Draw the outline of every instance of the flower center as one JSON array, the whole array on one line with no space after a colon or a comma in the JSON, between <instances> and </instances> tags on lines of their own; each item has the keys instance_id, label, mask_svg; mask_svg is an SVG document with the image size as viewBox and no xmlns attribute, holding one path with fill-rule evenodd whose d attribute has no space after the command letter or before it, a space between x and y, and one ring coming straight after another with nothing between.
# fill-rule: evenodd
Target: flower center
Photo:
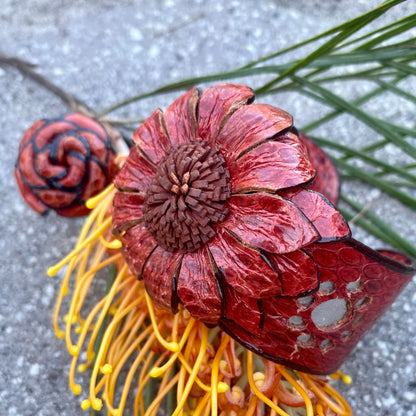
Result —
<instances>
[{"instance_id":1,"label":"flower center","mask_svg":"<svg viewBox=\"0 0 416 416\"><path fill-rule=\"evenodd\" d=\"M214 224L225 219L228 211L224 203L230 198L229 172L225 167L224 159L217 149L211 147L206 141L198 141L191 144L183 144L166 155L159 164L158 170L148 190L146 201L143 207L144 224L160 246L171 252L178 250L183 253L195 251L214 236Z\"/></svg>"}]
</instances>

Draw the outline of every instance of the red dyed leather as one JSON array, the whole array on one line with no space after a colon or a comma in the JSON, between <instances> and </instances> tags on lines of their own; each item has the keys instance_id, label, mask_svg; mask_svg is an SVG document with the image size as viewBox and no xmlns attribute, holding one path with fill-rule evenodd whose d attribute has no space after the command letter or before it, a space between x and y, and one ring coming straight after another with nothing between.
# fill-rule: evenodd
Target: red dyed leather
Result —
<instances>
[{"instance_id":1,"label":"red dyed leather","mask_svg":"<svg viewBox=\"0 0 416 416\"><path fill-rule=\"evenodd\" d=\"M252 104L252 91L247 87L221 83L199 94L194 88L173 102L163 114L157 111L135 132L134 139L136 145L114 183L125 194L114 198L114 230L121 233L124 255L133 272L143 278L149 294L158 304L175 312L179 301L197 319L210 325L217 324L248 348L273 361L312 373L325 374L333 372L340 366L359 340L391 303L415 271L405 256L391 252L378 253L352 239L348 224L332 204L337 201L339 189L338 174L325 153L305 136L297 137L290 114L267 105ZM209 170L208 155L211 149L192 168L192 151L183 153L179 144L202 140L205 146L212 145L224 159L220 170ZM180 223L168 220L176 216L189 220L181 223L188 241L196 241L204 229L214 230L214 235L180 255L175 245L182 236L170 231ZM232 186L232 194L220 199L213 190L208 193L198 192L204 182L220 178L223 187ZM141 221L143 203L158 207L150 220L158 226L146 228ZM182 169L189 169L185 185L177 178L186 178ZM147 191L156 185L164 189L159 192ZM321 305L333 305L324 312ZM210 210L214 220L206 218ZM167 166L166 159L174 161Z\"/></svg>"},{"instance_id":2,"label":"red dyed leather","mask_svg":"<svg viewBox=\"0 0 416 416\"><path fill-rule=\"evenodd\" d=\"M296 297L274 297L250 302L247 309L232 306L244 302L243 297L229 287L226 291L234 293L229 295L233 302L227 310L219 324L223 329L249 349L273 361L287 365L299 370L320 374L327 374L337 370L360 339L384 312L411 278L414 268L384 256L353 240L323 244L316 243L304 248L314 260L319 270L321 283L329 281L334 285L334 290L328 293L319 290L310 295L311 306L303 306ZM331 299L344 299L347 304L347 313L341 321L331 326L318 328L312 320L311 314L316 307ZM348 290L348 283L359 281L358 290ZM289 321L292 316L297 316L302 324L294 325ZM301 341L309 335L311 341ZM408 259L401 255L401 259L409 263ZM259 313L262 317L259 321Z\"/></svg>"},{"instance_id":3,"label":"red dyed leather","mask_svg":"<svg viewBox=\"0 0 416 416\"><path fill-rule=\"evenodd\" d=\"M116 174L117 168L109 136L102 126L93 120L81 114L72 114L62 118L53 120L41 120L35 123L25 134L20 144L15 173L16 180L23 197L34 210L41 214L45 214L50 210L55 210L60 216L80 216L85 215L90 211L85 205L85 201L98 193L108 185Z\"/></svg>"},{"instance_id":4,"label":"red dyed leather","mask_svg":"<svg viewBox=\"0 0 416 416\"><path fill-rule=\"evenodd\" d=\"M334 165L321 148L304 134L301 133L298 135L307 148L310 161L317 171L316 176L310 188L308 189L314 190L326 196L331 203L336 204L338 200L340 186L338 173Z\"/></svg>"}]
</instances>

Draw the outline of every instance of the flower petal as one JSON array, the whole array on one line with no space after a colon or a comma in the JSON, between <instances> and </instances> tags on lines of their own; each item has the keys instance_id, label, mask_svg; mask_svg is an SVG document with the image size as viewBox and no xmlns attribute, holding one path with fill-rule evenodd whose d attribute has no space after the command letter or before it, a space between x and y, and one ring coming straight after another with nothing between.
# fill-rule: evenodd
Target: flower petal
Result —
<instances>
[{"instance_id":1,"label":"flower petal","mask_svg":"<svg viewBox=\"0 0 416 416\"><path fill-rule=\"evenodd\" d=\"M298 207L313 224L321 236L321 240L326 242L343 238L350 238L351 232L347 223L340 213L325 197L318 193L313 191L301 189L296 190L286 191L278 194L292 202Z\"/></svg>"},{"instance_id":2,"label":"flower petal","mask_svg":"<svg viewBox=\"0 0 416 416\"><path fill-rule=\"evenodd\" d=\"M72 122L83 129L92 131L96 133L103 138L107 137L107 133L105 129L96 121L82 114L78 113L73 113L75 114L70 114L64 117L64 119Z\"/></svg>"},{"instance_id":3,"label":"flower petal","mask_svg":"<svg viewBox=\"0 0 416 416\"><path fill-rule=\"evenodd\" d=\"M340 186L338 172L330 159L317 144L300 132L299 137L306 146L308 155L311 162L317 172L313 182L309 189L316 191L324 195L335 206L338 200Z\"/></svg>"},{"instance_id":4,"label":"flower petal","mask_svg":"<svg viewBox=\"0 0 416 416\"><path fill-rule=\"evenodd\" d=\"M268 255L280 273L282 284L282 296L303 296L312 291L318 289L319 283L318 269L314 261L307 253L302 250L297 250L293 252L284 254L270 254Z\"/></svg>"},{"instance_id":5,"label":"flower petal","mask_svg":"<svg viewBox=\"0 0 416 416\"><path fill-rule=\"evenodd\" d=\"M259 298L281 294L282 288L278 272L265 262L265 258L257 251L244 246L222 228L218 227L216 237L208 243L209 248L218 267L224 276L227 283L235 290L247 296L255 298Z\"/></svg>"},{"instance_id":6,"label":"flower petal","mask_svg":"<svg viewBox=\"0 0 416 416\"><path fill-rule=\"evenodd\" d=\"M63 119L58 119L56 120L51 120L46 122L41 128L34 132L33 136L31 140L36 151L43 150L44 147L51 143L55 140L57 136L65 135L65 133L72 131L77 129L77 127L73 122L67 121Z\"/></svg>"},{"instance_id":7,"label":"flower petal","mask_svg":"<svg viewBox=\"0 0 416 416\"><path fill-rule=\"evenodd\" d=\"M268 195L260 193L233 195L227 203L230 212L228 217L220 224L234 233L242 240L250 245L272 253L284 253L294 251L317 240L319 236L318 232L295 205L277 196Z\"/></svg>"},{"instance_id":8,"label":"flower petal","mask_svg":"<svg viewBox=\"0 0 416 416\"><path fill-rule=\"evenodd\" d=\"M224 314L225 318L242 326L249 331L258 331L261 326L262 320L261 312L259 309L259 302L257 298L250 297L235 290L230 285L226 284L224 286L224 292L226 301L225 304Z\"/></svg>"},{"instance_id":9,"label":"flower petal","mask_svg":"<svg viewBox=\"0 0 416 416\"><path fill-rule=\"evenodd\" d=\"M130 153L124 164L115 178L114 183L117 188L126 191L131 191L135 192L139 191L146 192L156 172L155 167L146 160L135 146L130 149Z\"/></svg>"},{"instance_id":10,"label":"flower petal","mask_svg":"<svg viewBox=\"0 0 416 416\"><path fill-rule=\"evenodd\" d=\"M217 281L212 269L206 249L201 249L194 252L185 254L182 263L178 279L178 284L177 289L179 298L185 307L194 318L206 323L216 324L221 316L221 307L222 299L218 288Z\"/></svg>"},{"instance_id":11,"label":"flower petal","mask_svg":"<svg viewBox=\"0 0 416 416\"><path fill-rule=\"evenodd\" d=\"M112 220L113 224L113 231L117 233L127 230L140 222L142 217L142 207L145 199L145 195L140 193L118 192L114 195L113 206L114 207Z\"/></svg>"},{"instance_id":12,"label":"flower petal","mask_svg":"<svg viewBox=\"0 0 416 416\"><path fill-rule=\"evenodd\" d=\"M158 164L163 157L165 156L170 144L169 141L164 123L163 114L161 110L157 108L154 113L139 126L133 135L133 140L141 149L144 153L153 163Z\"/></svg>"},{"instance_id":13,"label":"flower petal","mask_svg":"<svg viewBox=\"0 0 416 416\"><path fill-rule=\"evenodd\" d=\"M243 152L249 148L267 139L274 137L279 133L292 126L293 122L292 116L288 113L278 108L265 104L251 104L253 105L244 106L238 109L231 117L219 134L215 142L226 159L227 164L231 163Z\"/></svg>"},{"instance_id":14,"label":"flower petal","mask_svg":"<svg viewBox=\"0 0 416 416\"><path fill-rule=\"evenodd\" d=\"M278 141L268 141L254 148L233 163L229 168L231 179L232 192L244 192L256 189L270 190L274 191L291 187L310 181L314 176L315 170L308 159L294 147Z\"/></svg>"},{"instance_id":15,"label":"flower petal","mask_svg":"<svg viewBox=\"0 0 416 416\"><path fill-rule=\"evenodd\" d=\"M128 265L133 274L140 278L141 278L144 264L145 264L149 256L155 248L157 244L152 235L148 233L143 224L139 224L126 231L120 238L123 244L122 251Z\"/></svg>"},{"instance_id":16,"label":"flower petal","mask_svg":"<svg viewBox=\"0 0 416 416\"><path fill-rule=\"evenodd\" d=\"M223 83L207 89L203 92L199 103L198 112L198 123L197 136L204 140L213 143L218 134L231 115L240 107L253 101L254 99L254 94L253 90L245 86Z\"/></svg>"},{"instance_id":17,"label":"flower petal","mask_svg":"<svg viewBox=\"0 0 416 416\"><path fill-rule=\"evenodd\" d=\"M169 252L158 246L152 253L146 262L143 273L143 278L146 289L151 298L160 306L170 311L175 308L175 298L177 295L174 289L176 285L174 279L180 265L180 261L182 256L179 252L173 253Z\"/></svg>"},{"instance_id":18,"label":"flower petal","mask_svg":"<svg viewBox=\"0 0 416 416\"><path fill-rule=\"evenodd\" d=\"M182 144L195 140L196 136L197 120L197 114L196 116L199 98L199 92L195 87L174 101L164 112L164 118L168 135L172 146L177 147Z\"/></svg>"},{"instance_id":19,"label":"flower petal","mask_svg":"<svg viewBox=\"0 0 416 416\"><path fill-rule=\"evenodd\" d=\"M36 191L29 187L26 183L25 179L21 174L17 167L15 170L15 175L16 181L18 185L22 195L24 195L24 199L29 205L31 207L38 213L43 215L47 213L48 208L39 198L36 194Z\"/></svg>"}]
</instances>

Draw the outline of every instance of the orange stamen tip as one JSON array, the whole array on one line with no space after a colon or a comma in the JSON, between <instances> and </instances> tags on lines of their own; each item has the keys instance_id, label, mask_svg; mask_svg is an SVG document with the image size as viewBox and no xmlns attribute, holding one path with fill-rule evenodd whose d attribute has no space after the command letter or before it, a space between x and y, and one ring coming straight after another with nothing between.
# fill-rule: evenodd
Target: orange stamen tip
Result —
<instances>
[{"instance_id":1,"label":"orange stamen tip","mask_svg":"<svg viewBox=\"0 0 416 416\"><path fill-rule=\"evenodd\" d=\"M258 389L261 389L264 384L265 379L265 375L263 373L259 372L255 372L253 375L253 379L255 384Z\"/></svg>"},{"instance_id":2,"label":"orange stamen tip","mask_svg":"<svg viewBox=\"0 0 416 416\"><path fill-rule=\"evenodd\" d=\"M120 240L116 239L112 241L107 243L107 247L113 249L117 249L122 247L122 242Z\"/></svg>"},{"instance_id":3,"label":"orange stamen tip","mask_svg":"<svg viewBox=\"0 0 416 416\"><path fill-rule=\"evenodd\" d=\"M107 195L108 195L110 191L114 188L114 185L112 184L106 188L101 192L93 197L89 198L85 203L85 205L88 209L92 209L96 206L97 206L100 201Z\"/></svg>"},{"instance_id":4,"label":"orange stamen tip","mask_svg":"<svg viewBox=\"0 0 416 416\"><path fill-rule=\"evenodd\" d=\"M94 398L91 403L93 409L98 411L101 410L101 409L103 405L102 400L98 398Z\"/></svg>"},{"instance_id":5,"label":"orange stamen tip","mask_svg":"<svg viewBox=\"0 0 416 416\"><path fill-rule=\"evenodd\" d=\"M106 364L102 366L100 370L102 374L111 374L113 370L113 368L110 364Z\"/></svg>"},{"instance_id":6,"label":"orange stamen tip","mask_svg":"<svg viewBox=\"0 0 416 416\"><path fill-rule=\"evenodd\" d=\"M57 338L59 339L63 339L65 336L65 332L61 330L57 330L56 333L55 332Z\"/></svg>"},{"instance_id":7,"label":"orange stamen tip","mask_svg":"<svg viewBox=\"0 0 416 416\"><path fill-rule=\"evenodd\" d=\"M71 320L71 324L72 324L76 323L78 319L77 318L75 315L72 315ZM63 318L65 323L68 323L69 319L69 315L68 314L63 317L65 318Z\"/></svg>"},{"instance_id":8,"label":"orange stamen tip","mask_svg":"<svg viewBox=\"0 0 416 416\"><path fill-rule=\"evenodd\" d=\"M61 294L62 296L66 296L69 292L69 290L68 286L63 286L61 289Z\"/></svg>"},{"instance_id":9,"label":"orange stamen tip","mask_svg":"<svg viewBox=\"0 0 416 416\"><path fill-rule=\"evenodd\" d=\"M77 395L81 394L82 390L82 389L81 385L77 384L73 384L72 386L71 384L71 389L74 394Z\"/></svg>"},{"instance_id":10,"label":"orange stamen tip","mask_svg":"<svg viewBox=\"0 0 416 416\"><path fill-rule=\"evenodd\" d=\"M88 365L86 364L80 364L79 366L78 364L77 371L80 373L84 372L88 369Z\"/></svg>"},{"instance_id":11,"label":"orange stamen tip","mask_svg":"<svg viewBox=\"0 0 416 416\"><path fill-rule=\"evenodd\" d=\"M226 361L225 360L221 360L219 364L219 368L222 370L224 370L228 369L228 365Z\"/></svg>"},{"instance_id":12,"label":"orange stamen tip","mask_svg":"<svg viewBox=\"0 0 416 416\"><path fill-rule=\"evenodd\" d=\"M153 367L149 373L152 378L156 378L161 376L164 372L164 369L159 367Z\"/></svg>"},{"instance_id":13,"label":"orange stamen tip","mask_svg":"<svg viewBox=\"0 0 416 416\"><path fill-rule=\"evenodd\" d=\"M235 385L236 386L233 386L231 390L231 394L234 400L236 401L240 400L241 397L243 393L243 391L239 386Z\"/></svg>"},{"instance_id":14,"label":"orange stamen tip","mask_svg":"<svg viewBox=\"0 0 416 416\"><path fill-rule=\"evenodd\" d=\"M108 313L112 315L115 315L117 311L118 310L116 306L113 306L110 308Z\"/></svg>"},{"instance_id":15,"label":"orange stamen tip","mask_svg":"<svg viewBox=\"0 0 416 416\"><path fill-rule=\"evenodd\" d=\"M218 393L223 393L229 389L229 387L227 383L223 382L219 382L217 386L217 389Z\"/></svg>"},{"instance_id":16,"label":"orange stamen tip","mask_svg":"<svg viewBox=\"0 0 416 416\"><path fill-rule=\"evenodd\" d=\"M166 349L168 349L170 351L174 352L178 352L180 348L179 349L179 344L176 342L168 342L166 345Z\"/></svg>"},{"instance_id":17,"label":"orange stamen tip","mask_svg":"<svg viewBox=\"0 0 416 416\"><path fill-rule=\"evenodd\" d=\"M341 377L342 381L346 384L351 384L353 380L351 376L343 374Z\"/></svg>"},{"instance_id":18,"label":"orange stamen tip","mask_svg":"<svg viewBox=\"0 0 416 416\"><path fill-rule=\"evenodd\" d=\"M76 346L73 345L68 348L68 349L71 355L74 356L78 356L79 354L79 348Z\"/></svg>"},{"instance_id":19,"label":"orange stamen tip","mask_svg":"<svg viewBox=\"0 0 416 416\"><path fill-rule=\"evenodd\" d=\"M53 277L57 274L60 269L60 267L52 266L53 267L49 267L46 272L49 277Z\"/></svg>"},{"instance_id":20,"label":"orange stamen tip","mask_svg":"<svg viewBox=\"0 0 416 416\"><path fill-rule=\"evenodd\" d=\"M89 409L91 405L91 403L89 399L86 399L82 401L81 406L82 409L85 410Z\"/></svg>"},{"instance_id":21,"label":"orange stamen tip","mask_svg":"<svg viewBox=\"0 0 416 416\"><path fill-rule=\"evenodd\" d=\"M96 354L92 351L87 351L86 357L88 361L89 360L90 361L94 359L95 355Z\"/></svg>"}]
</instances>

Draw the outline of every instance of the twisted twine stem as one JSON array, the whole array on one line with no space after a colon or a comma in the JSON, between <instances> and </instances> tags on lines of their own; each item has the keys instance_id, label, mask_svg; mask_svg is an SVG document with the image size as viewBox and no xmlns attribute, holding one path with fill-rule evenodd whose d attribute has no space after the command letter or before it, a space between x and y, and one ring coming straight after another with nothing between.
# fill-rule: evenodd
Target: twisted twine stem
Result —
<instances>
[{"instance_id":1,"label":"twisted twine stem","mask_svg":"<svg viewBox=\"0 0 416 416\"><path fill-rule=\"evenodd\" d=\"M8 56L0 52L0 66L9 66L18 70L22 75L31 79L61 99L64 103L70 107L72 111L80 113L93 118L96 116L96 113L84 102L55 84L47 78L34 70L38 66L32 63L13 56Z\"/></svg>"}]
</instances>

